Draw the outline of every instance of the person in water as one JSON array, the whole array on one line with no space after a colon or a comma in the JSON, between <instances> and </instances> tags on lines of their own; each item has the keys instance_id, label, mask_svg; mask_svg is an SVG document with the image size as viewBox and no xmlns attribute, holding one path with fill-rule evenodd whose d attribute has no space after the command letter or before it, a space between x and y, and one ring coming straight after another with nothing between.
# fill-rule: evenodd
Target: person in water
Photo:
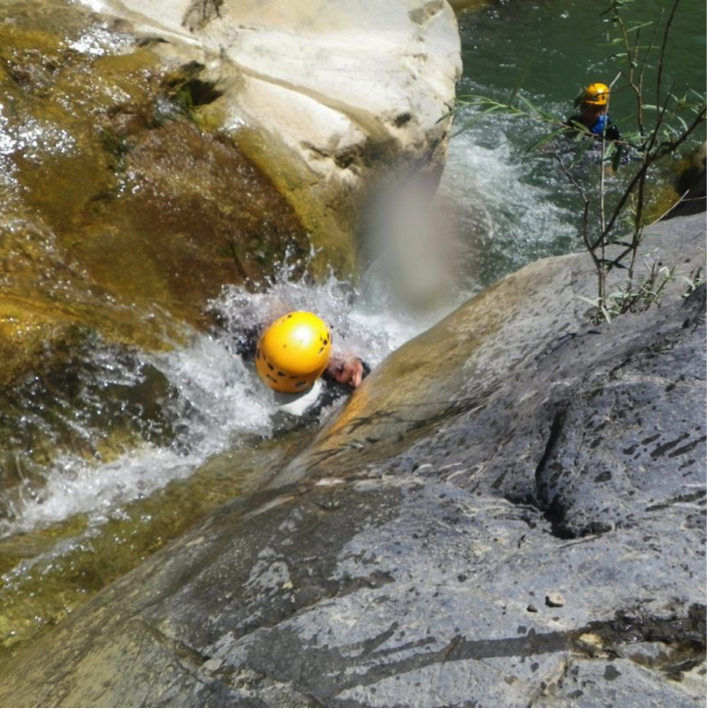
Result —
<instances>
[{"instance_id":1,"label":"person in water","mask_svg":"<svg viewBox=\"0 0 707 709\"><path fill-rule=\"evenodd\" d=\"M345 357L332 355L332 332L323 320L313 313L304 311L293 311L281 317L260 331L253 330L243 334L238 341L236 351L244 360L253 359L257 373L265 384L276 392L279 409L300 416L316 404L317 411L358 387L370 371L370 367L358 357Z\"/></svg>"},{"instance_id":2,"label":"person in water","mask_svg":"<svg viewBox=\"0 0 707 709\"><path fill-rule=\"evenodd\" d=\"M608 140L620 140L620 134L618 129L612 122L607 112L610 90L608 86L602 83L592 83L583 90L580 102L581 113L571 117L565 122L571 127L582 127L597 137L603 136Z\"/></svg>"}]
</instances>

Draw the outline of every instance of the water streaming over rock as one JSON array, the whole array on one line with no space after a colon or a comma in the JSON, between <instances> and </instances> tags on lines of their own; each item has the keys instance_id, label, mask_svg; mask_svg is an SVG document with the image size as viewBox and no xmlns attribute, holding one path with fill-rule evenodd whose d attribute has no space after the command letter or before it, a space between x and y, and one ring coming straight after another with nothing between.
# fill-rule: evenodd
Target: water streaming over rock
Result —
<instances>
[{"instance_id":1,"label":"water streaming over rock","mask_svg":"<svg viewBox=\"0 0 707 709\"><path fill-rule=\"evenodd\" d=\"M545 183L528 179L538 168L510 143L505 132L514 130L506 123L496 120L492 126L461 134L452 140L448 162L440 189L455 207L458 221L458 232L468 252L466 282L471 291L490 285L503 276L538 258L580 249L576 222L568 205L563 203L562 196L565 186L559 178L550 172ZM490 144L485 139L490 129L500 138Z\"/></svg>"},{"instance_id":2,"label":"water streaming over rock","mask_svg":"<svg viewBox=\"0 0 707 709\"><path fill-rule=\"evenodd\" d=\"M227 286L209 307L218 325L207 331L186 330L184 341L168 351L148 352L139 347L118 348L100 340L92 342L70 397L62 392L50 419L39 403L22 414L19 425L54 440L59 428L68 442L59 456L5 462L12 482L0 490L0 599L10 618L0 629L0 642L7 645L32 633L28 625L54 622L78 603L77 599L123 573L182 528L157 520L160 514L194 520L205 511L239 493L238 482L223 483L224 469L236 468L235 459L272 440L275 400L248 364L234 354L237 334L292 309L314 310L331 323L336 335L335 346L342 354L357 354L374 366L399 346L436 322L466 297L537 257L580 249L567 185L547 164L525 161L522 151L528 135L496 117L489 127L482 127L453 139L439 194L454 216L455 292L422 310L406 309L393 292L385 259L374 259L356 286L330 276L317 285L302 275L301 263L284 264L265 286ZM21 140L27 161L33 160L33 146L41 139L44 152L69 153L75 148L71 133L28 120L20 132L10 130L5 108L0 105L0 194L17 199L16 165L9 159ZM77 35L68 46L82 55L101 56L106 50L123 51L125 40L100 25ZM37 609L14 611L39 590L55 583L61 590ZM125 553L131 559L99 573L90 557L105 558ZM493 79L477 85L467 78L461 90L494 91ZM424 281L419 259L411 262L407 282ZM42 243L48 260L54 254L51 230ZM547 101L560 113L562 109L558 96L547 94ZM489 11L491 28L504 7ZM61 282L47 283L47 288L61 291ZM186 509L193 499L199 502L191 511ZM436 233L425 234L436 245Z\"/></svg>"},{"instance_id":3,"label":"water streaming over rock","mask_svg":"<svg viewBox=\"0 0 707 709\"><path fill-rule=\"evenodd\" d=\"M111 348L97 346L90 355L91 378L73 398L74 413L67 411L67 424L86 445L65 450L58 458L20 474L18 483L0 492L4 515L0 522L0 602L6 608L6 634L0 624L0 645L9 648L60 618L92 592L127 570L213 507L237 496L251 475L258 486L277 470L277 450L302 445L312 433L275 428L276 403L271 391L262 384L250 362L245 362L234 352L237 339L242 332L292 309L314 310L333 325L335 353L356 354L374 366L397 347L432 324L453 307L452 301L436 310L418 314L387 307L381 296L386 287L366 277L366 293L331 276L320 286L294 275L296 268L285 266L266 288L253 293L251 286L229 286L210 305L217 324L209 333L192 331L189 342L168 352L152 354L136 351L119 358ZM100 427L113 421L115 401L124 402L120 415L128 419L129 436L123 453L115 457L115 440L103 457L99 440L112 434ZM341 400L321 411L320 419L332 414Z\"/></svg>"},{"instance_id":4,"label":"water streaming over rock","mask_svg":"<svg viewBox=\"0 0 707 709\"><path fill-rule=\"evenodd\" d=\"M332 276L320 286L293 275L294 268L283 266L278 277L264 291L254 292L243 286L229 286L210 306L222 326L209 333L192 332L189 344L165 353L150 354L138 351L121 360L109 348L97 348L91 355L92 381L82 382L82 390L75 398L98 419L108 414L108 407L99 392L119 388L128 407L131 393L149 387L150 382L161 381L161 393L153 403L155 412L148 412L144 397L131 412L143 440L137 448L104 463L99 450L94 456L67 450L41 473L2 493L6 515L0 522L0 535L4 537L58 523L76 514L85 514L98 523L135 498L146 496L172 480L186 477L210 457L230 446L238 446L243 435L271 436L276 403L272 394L259 380L252 366L235 354L235 343L240 334L294 309L315 311L331 324L335 335L335 353L360 356L373 367L395 348L429 326L452 306L422 315L390 313L378 297L372 298ZM86 419L70 423L87 443L101 434L89 425Z\"/></svg>"}]
</instances>

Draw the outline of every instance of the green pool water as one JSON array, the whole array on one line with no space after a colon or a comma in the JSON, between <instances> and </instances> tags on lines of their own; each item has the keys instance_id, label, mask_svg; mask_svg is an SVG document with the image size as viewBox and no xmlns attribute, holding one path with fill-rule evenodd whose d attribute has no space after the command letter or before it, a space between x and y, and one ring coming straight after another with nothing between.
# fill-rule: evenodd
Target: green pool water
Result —
<instances>
[{"instance_id":1,"label":"green pool water","mask_svg":"<svg viewBox=\"0 0 707 709\"><path fill-rule=\"evenodd\" d=\"M600 15L610 4L604 0L545 0L541 2L498 2L477 13L463 15L460 19L464 73L461 90L474 87L497 94L512 90L527 69L527 75L522 84L524 90L544 103L570 112L577 88L591 81L611 81L619 70L619 60L612 55L618 50L607 45L608 18ZM706 5L700 0L681 0L671 27L666 55L666 85L687 86L702 92L705 87L705 37ZM625 14L627 23L666 20L673 3L663 0L643 0L628 5ZM615 96L614 111L619 122L628 121L634 109L626 91ZM651 28L642 29L642 37L648 41Z\"/></svg>"}]
</instances>

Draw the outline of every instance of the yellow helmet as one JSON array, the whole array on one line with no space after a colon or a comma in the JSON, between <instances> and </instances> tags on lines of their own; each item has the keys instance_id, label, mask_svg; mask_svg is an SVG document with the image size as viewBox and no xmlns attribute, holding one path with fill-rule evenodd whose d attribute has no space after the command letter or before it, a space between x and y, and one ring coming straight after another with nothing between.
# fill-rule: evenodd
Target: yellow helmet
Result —
<instances>
[{"instance_id":1,"label":"yellow helmet","mask_svg":"<svg viewBox=\"0 0 707 709\"><path fill-rule=\"evenodd\" d=\"M280 392L293 393L304 391L322 374L327 365L331 349L332 340L329 328L320 318L310 312L296 311L279 318L262 333L256 351L256 370L265 383L273 389Z\"/></svg>"},{"instance_id":2,"label":"yellow helmet","mask_svg":"<svg viewBox=\"0 0 707 709\"><path fill-rule=\"evenodd\" d=\"M600 106L606 106L608 101L610 90L608 86L602 83L592 83L584 89L582 100L582 103L589 105Z\"/></svg>"}]
</instances>

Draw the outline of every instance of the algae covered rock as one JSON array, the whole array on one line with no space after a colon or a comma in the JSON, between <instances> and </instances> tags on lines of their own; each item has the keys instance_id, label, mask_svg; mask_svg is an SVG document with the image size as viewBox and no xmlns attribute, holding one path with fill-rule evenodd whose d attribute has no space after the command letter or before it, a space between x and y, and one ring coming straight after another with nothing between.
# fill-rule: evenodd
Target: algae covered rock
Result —
<instances>
[{"instance_id":1,"label":"algae covered rock","mask_svg":"<svg viewBox=\"0 0 707 709\"><path fill-rule=\"evenodd\" d=\"M155 363L176 345L180 352L204 338L194 330L212 325L205 309L226 283L254 287L278 275L285 261L289 275L320 277L332 266L340 274L351 274L356 258L355 230L362 206L378 177L402 163L407 169L440 170L447 124L437 123L453 93L459 63L457 27L445 3L395 2L347 7L315 2L280 8L261 3L103 3L99 5L57 0L7 0L0 21L0 535L9 530L14 536L0 540L0 571L21 571L24 561L90 532L82 515L23 537L26 509L51 497L54 483L69 497L76 475L96 472L97 496L106 505L108 493L100 486L103 466L119 468L131 450L139 457L153 446L184 454L185 425L177 419L192 403ZM55 621L129 563L83 565L95 541L96 556L111 557L114 548L93 539L85 549L54 563L38 593L39 563L20 580L0 624L3 649ZM50 599L50 577L63 574ZM22 616L23 588L29 601ZM132 562L143 552L134 544ZM157 514L148 527L160 527Z\"/></svg>"},{"instance_id":2,"label":"algae covered rock","mask_svg":"<svg viewBox=\"0 0 707 709\"><path fill-rule=\"evenodd\" d=\"M74 2L13 0L5 4L0 30L0 187L2 198L0 258L0 385L23 386L28 375L48 369L57 372L70 366L72 344L99 340L123 353L133 347L154 351L185 340L185 326L203 326L205 305L227 283L258 282L273 274L285 258L299 275L307 267L320 276L329 266L351 273L356 256L354 235L361 208L376 180L393 167L440 170L448 124L441 121L459 71L459 42L453 15L445 3L410 0L346 7L313 1L284 9L252 2L103 3L101 16Z\"/></svg>"},{"instance_id":3,"label":"algae covered rock","mask_svg":"<svg viewBox=\"0 0 707 709\"><path fill-rule=\"evenodd\" d=\"M311 247L309 235L287 201L226 135L209 129L194 113L194 67L167 65L154 51L155 42L135 39L124 22L97 16L76 4L52 0L40 2L4 2L0 31L0 381L1 392L0 441L7 454L29 465L47 463L62 448L94 455L112 438L116 451L148 439L157 428L168 435L157 401L168 401L166 384L144 379L136 353L164 350L188 340L191 328L205 326L208 303L229 283L259 282L274 275L286 258L300 275L305 270ZM128 401L122 404L94 379L101 361L135 374L135 387L121 390ZM0 463L0 492L12 486L17 475Z\"/></svg>"},{"instance_id":4,"label":"algae covered rock","mask_svg":"<svg viewBox=\"0 0 707 709\"><path fill-rule=\"evenodd\" d=\"M466 12L474 12L482 9L489 5L489 0L450 0L449 3L456 13L459 14Z\"/></svg>"},{"instance_id":5,"label":"algae covered rock","mask_svg":"<svg viewBox=\"0 0 707 709\"><path fill-rule=\"evenodd\" d=\"M32 3L6 2L0 47L0 133L3 194L0 293L3 362L0 379L7 384L32 365L39 344L60 340L67 328L77 323L97 330L105 339L152 348L165 346L178 335L182 323L199 324L208 299L216 296L224 283L263 279L290 248L294 260L309 250L308 236L284 199L228 139L198 128L178 94L190 77L168 71L149 47L144 47L117 26L62 2Z\"/></svg>"},{"instance_id":6,"label":"algae covered rock","mask_svg":"<svg viewBox=\"0 0 707 709\"><path fill-rule=\"evenodd\" d=\"M707 191L706 180L707 158L707 144L703 142L700 147L692 152L679 166L677 178L674 185L677 195L681 200L669 213L666 218L673 218L677 216L685 216L704 212L707 207Z\"/></svg>"}]
</instances>

